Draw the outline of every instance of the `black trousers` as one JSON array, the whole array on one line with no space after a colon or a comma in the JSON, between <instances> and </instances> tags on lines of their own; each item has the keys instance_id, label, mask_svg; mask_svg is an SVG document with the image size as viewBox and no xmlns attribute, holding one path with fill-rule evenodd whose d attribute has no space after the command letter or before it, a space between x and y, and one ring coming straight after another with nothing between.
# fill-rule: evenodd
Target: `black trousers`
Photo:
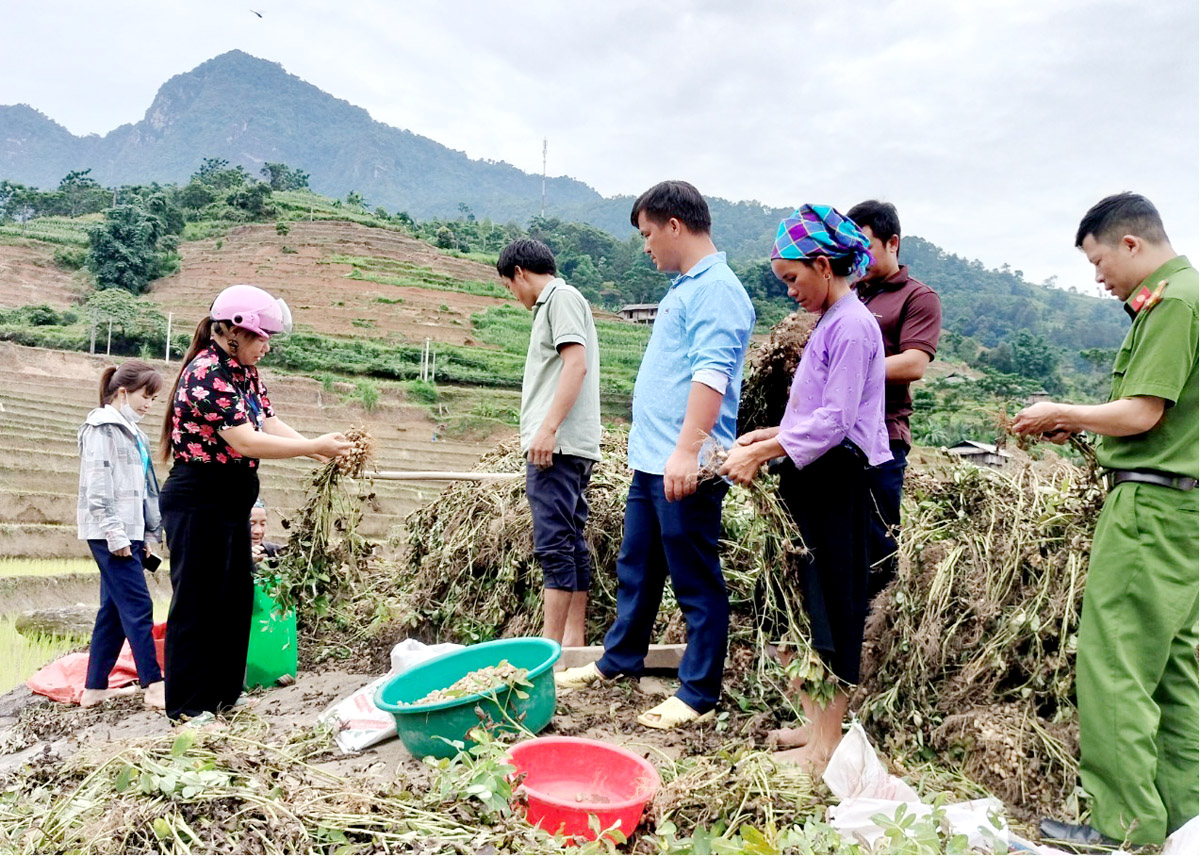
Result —
<instances>
[{"instance_id":1,"label":"black trousers","mask_svg":"<svg viewBox=\"0 0 1200 857\"><path fill-rule=\"evenodd\" d=\"M898 568L897 542L895 536L900 524L903 481L907 463L908 446L901 440L891 439L890 444L893 460L868 469L868 478L871 497L869 512L870 531L869 550L870 577L869 582L869 596L871 601L895 578Z\"/></svg>"},{"instance_id":2,"label":"black trousers","mask_svg":"<svg viewBox=\"0 0 1200 857\"><path fill-rule=\"evenodd\" d=\"M241 465L222 465L176 462L161 492L160 503L170 555L170 569L173 591L166 634L166 711L171 719L227 709L235 703L244 685L253 598L253 567L248 516L259 491L258 471Z\"/></svg>"},{"instance_id":3,"label":"black trousers","mask_svg":"<svg viewBox=\"0 0 1200 857\"><path fill-rule=\"evenodd\" d=\"M869 605L869 517L868 513L869 491L866 459L856 447L844 442L799 471L788 460L781 469L779 492L783 503L795 521L809 550L800 567L804 606L811 620L812 644L837 676L849 684L859 683L862 644Z\"/></svg>"}]
</instances>

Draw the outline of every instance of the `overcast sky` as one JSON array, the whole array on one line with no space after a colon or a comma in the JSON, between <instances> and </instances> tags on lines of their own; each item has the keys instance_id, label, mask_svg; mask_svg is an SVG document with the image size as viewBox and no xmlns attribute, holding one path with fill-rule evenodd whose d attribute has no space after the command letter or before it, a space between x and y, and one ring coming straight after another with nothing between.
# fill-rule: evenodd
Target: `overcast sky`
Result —
<instances>
[{"instance_id":1,"label":"overcast sky","mask_svg":"<svg viewBox=\"0 0 1200 857\"><path fill-rule=\"evenodd\" d=\"M6 63L0 79L0 104L28 103L76 133L101 133L142 118L162 82L234 47L275 62L329 93L367 109L376 120L414 131L477 158L502 160L539 173L542 137L549 137L549 172L580 178L606 195L635 194L664 177L689 179L707 194L784 206L817 201L846 209L863 198L880 197L898 205L904 229L993 268L1007 261L1036 282L1051 277L1090 292L1092 272L1072 245L1079 217L1099 197L1126 189L1144 193L1158 205L1178 251L1200 258L1200 29L1197 0L776 0L639 0L509 2L372 0L172 0L1 1Z\"/></svg>"}]
</instances>

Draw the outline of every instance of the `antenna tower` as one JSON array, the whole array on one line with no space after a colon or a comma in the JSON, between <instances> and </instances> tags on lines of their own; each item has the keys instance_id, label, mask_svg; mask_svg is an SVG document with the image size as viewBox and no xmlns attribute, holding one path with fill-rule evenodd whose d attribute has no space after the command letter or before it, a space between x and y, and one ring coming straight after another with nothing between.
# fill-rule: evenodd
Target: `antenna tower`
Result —
<instances>
[{"instance_id":1,"label":"antenna tower","mask_svg":"<svg viewBox=\"0 0 1200 857\"><path fill-rule=\"evenodd\" d=\"M547 153L547 138L543 138L543 162L542 185L541 216L544 220L545 215L546 201L546 175Z\"/></svg>"}]
</instances>

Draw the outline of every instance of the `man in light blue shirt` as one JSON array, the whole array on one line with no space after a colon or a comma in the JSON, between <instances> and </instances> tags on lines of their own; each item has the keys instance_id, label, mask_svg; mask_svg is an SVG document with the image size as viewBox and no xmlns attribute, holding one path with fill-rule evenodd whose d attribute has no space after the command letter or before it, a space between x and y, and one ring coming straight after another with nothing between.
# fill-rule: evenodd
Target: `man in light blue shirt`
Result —
<instances>
[{"instance_id":1,"label":"man in light blue shirt","mask_svg":"<svg viewBox=\"0 0 1200 857\"><path fill-rule=\"evenodd\" d=\"M687 626L687 649L679 669L681 685L677 694L639 717L644 726L667 729L712 716L719 698L727 644L729 605L717 551L726 484L719 480L698 480L700 448L709 437L727 449L734 442L744 360L756 316L746 291L710 238L711 219L706 201L690 183L669 180L646 191L634 204L630 221L643 234L645 250L661 271L678 273L661 303L635 385L628 461L634 472L626 509L624 539L616 568L619 582L616 619L605 638L605 653L599 662L558 673L558 686L568 689L623 675L640 675L668 573Z\"/></svg>"}]
</instances>

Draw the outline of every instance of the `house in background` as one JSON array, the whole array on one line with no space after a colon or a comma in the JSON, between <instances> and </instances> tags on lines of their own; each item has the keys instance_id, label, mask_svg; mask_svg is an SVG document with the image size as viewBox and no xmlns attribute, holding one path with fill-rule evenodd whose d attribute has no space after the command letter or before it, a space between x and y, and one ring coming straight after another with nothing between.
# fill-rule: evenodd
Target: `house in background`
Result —
<instances>
[{"instance_id":1,"label":"house in background","mask_svg":"<svg viewBox=\"0 0 1200 857\"><path fill-rule=\"evenodd\" d=\"M952 446L946 447L946 451L951 454L959 456L970 462L981 466L1002 467L1011 456L1008 452L992 444L965 439Z\"/></svg>"},{"instance_id":2,"label":"house in background","mask_svg":"<svg viewBox=\"0 0 1200 857\"><path fill-rule=\"evenodd\" d=\"M653 324L657 313L658 304L630 304L621 307L618 311L618 315L625 320L643 324Z\"/></svg>"}]
</instances>

